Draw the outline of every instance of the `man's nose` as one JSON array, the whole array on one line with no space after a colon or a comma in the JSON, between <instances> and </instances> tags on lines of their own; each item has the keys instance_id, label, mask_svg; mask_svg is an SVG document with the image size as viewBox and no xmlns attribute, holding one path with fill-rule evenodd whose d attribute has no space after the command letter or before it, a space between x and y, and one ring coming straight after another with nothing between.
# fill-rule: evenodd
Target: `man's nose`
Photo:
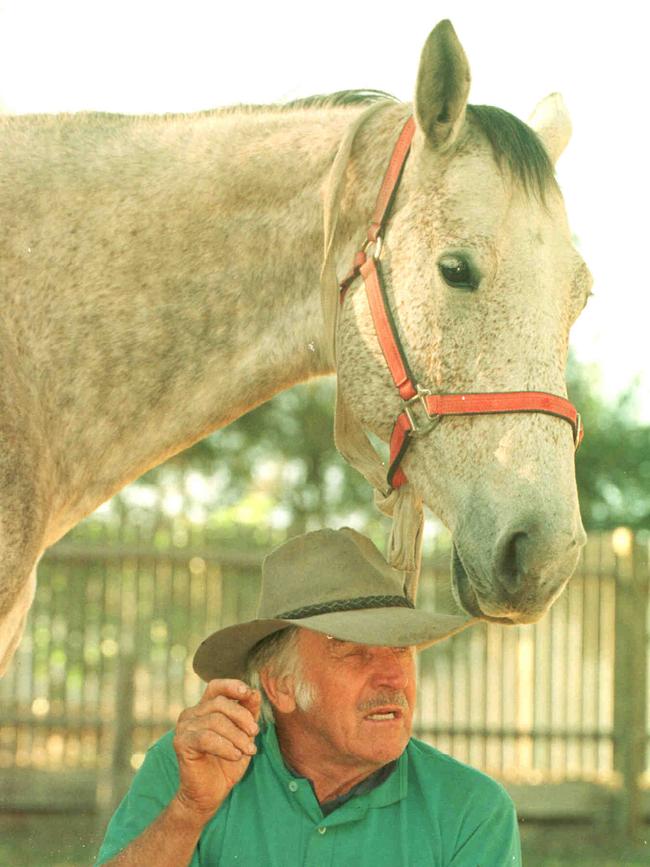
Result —
<instances>
[{"instance_id":1,"label":"man's nose","mask_svg":"<svg viewBox=\"0 0 650 867\"><path fill-rule=\"evenodd\" d=\"M375 660L374 681L377 686L385 686L395 689L404 689L408 682L409 675L404 664L404 660L393 651L389 650L386 654L382 654Z\"/></svg>"}]
</instances>

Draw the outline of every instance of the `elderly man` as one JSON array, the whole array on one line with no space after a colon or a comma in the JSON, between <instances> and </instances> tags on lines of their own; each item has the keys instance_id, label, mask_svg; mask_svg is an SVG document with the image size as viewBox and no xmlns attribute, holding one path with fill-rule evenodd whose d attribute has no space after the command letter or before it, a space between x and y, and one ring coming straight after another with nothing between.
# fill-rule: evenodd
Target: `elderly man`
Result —
<instances>
[{"instance_id":1,"label":"elderly man","mask_svg":"<svg viewBox=\"0 0 650 867\"><path fill-rule=\"evenodd\" d=\"M110 865L256 867L322 867L398 867L452 865L459 867L504 867L521 863L516 815L509 797L497 782L410 737L416 696L414 652L466 626L465 619L417 611L404 595L403 576L390 568L372 542L351 529L319 531L294 538L271 553L264 562L258 619L219 630L203 642L194 659L195 670L209 683L199 704L181 713L175 732L162 737L151 749L110 824L97 863Z\"/></svg>"}]
</instances>

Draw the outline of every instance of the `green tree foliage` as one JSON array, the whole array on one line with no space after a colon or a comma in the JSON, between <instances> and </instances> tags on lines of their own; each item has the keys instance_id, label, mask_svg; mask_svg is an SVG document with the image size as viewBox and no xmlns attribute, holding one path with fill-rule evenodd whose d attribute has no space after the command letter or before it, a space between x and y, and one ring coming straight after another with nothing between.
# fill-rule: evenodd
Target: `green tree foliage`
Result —
<instances>
[{"instance_id":1,"label":"green tree foliage","mask_svg":"<svg viewBox=\"0 0 650 867\"><path fill-rule=\"evenodd\" d=\"M610 529L624 525L634 529L650 529L650 426L640 424L636 419L638 386L634 383L614 401L608 402L602 396L599 369L594 365L580 365L571 358L568 369L568 384L569 396L582 414L586 435L576 457L576 469L583 521L587 529Z\"/></svg>"}]
</instances>

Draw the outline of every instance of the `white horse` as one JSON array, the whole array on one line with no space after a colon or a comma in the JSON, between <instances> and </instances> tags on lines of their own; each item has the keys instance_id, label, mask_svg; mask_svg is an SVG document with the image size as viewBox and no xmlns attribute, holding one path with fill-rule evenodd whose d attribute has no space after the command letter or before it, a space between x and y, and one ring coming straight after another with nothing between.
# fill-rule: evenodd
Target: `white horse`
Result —
<instances>
[{"instance_id":1,"label":"white horse","mask_svg":"<svg viewBox=\"0 0 650 867\"><path fill-rule=\"evenodd\" d=\"M135 117L94 114L0 118L0 670L6 667L20 637L34 591L36 564L43 551L114 493L148 469L295 383L334 371L318 292L323 243L323 195L341 141L351 144L340 185L329 259L342 277L361 241L394 139L413 110L417 127L381 254L391 302L411 364L430 388L440 392L546 391L562 395L569 329L589 296L589 273L572 245L563 203L551 169L569 137L569 122L561 100L553 95L538 106L529 127L499 109L467 106L470 69L450 23L443 22L431 33L421 57L414 106L383 101L358 125L364 105L319 100L303 106L224 110L183 116ZM454 579L460 601L471 615L517 623L537 619L560 592L576 563L584 537L576 498L572 432L562 420L537 413L450 418L413 443L404 465L413 489L450 528L455 544ZM386 440L400 405L377 342L365 295L352 286L338 316L336 368L340 393L360 424Z\"/></svg>"}]
</instances>

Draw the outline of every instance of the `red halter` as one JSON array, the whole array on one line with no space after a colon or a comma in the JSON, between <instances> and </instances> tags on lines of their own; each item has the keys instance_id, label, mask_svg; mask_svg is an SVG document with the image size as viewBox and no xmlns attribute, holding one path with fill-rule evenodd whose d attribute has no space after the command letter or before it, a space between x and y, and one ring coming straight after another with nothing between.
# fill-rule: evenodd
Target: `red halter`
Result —
<instances>
[{"instance_id":1,"label":"red halter","mask_svg":"<svg viewBox=\"0 0 650 867\"><path fill-rule=\"evenodd\" d=\"M390 442L390 464L387 477L390 486L397 489L408 480L400 465L412 438L426 433L438 424L444 415L465 415L526 412L542 412L565 420L571 424L576 449L582 440L583 430L579 413L567 399L553 394L535 391L494 393L436 394L418 384L409 367L389 305L379 261L383 235L404 165L408 156L415 127L414 119L409 117L398 138L380 189L364 245L354 258L353 268L340 284L342 304L349 285L360 275L363 280L378 340L395 385L403 402L403 407L394 424ZM374 245L373 253L368 256L368 249Z\"/></svg>"}]
</instances>

